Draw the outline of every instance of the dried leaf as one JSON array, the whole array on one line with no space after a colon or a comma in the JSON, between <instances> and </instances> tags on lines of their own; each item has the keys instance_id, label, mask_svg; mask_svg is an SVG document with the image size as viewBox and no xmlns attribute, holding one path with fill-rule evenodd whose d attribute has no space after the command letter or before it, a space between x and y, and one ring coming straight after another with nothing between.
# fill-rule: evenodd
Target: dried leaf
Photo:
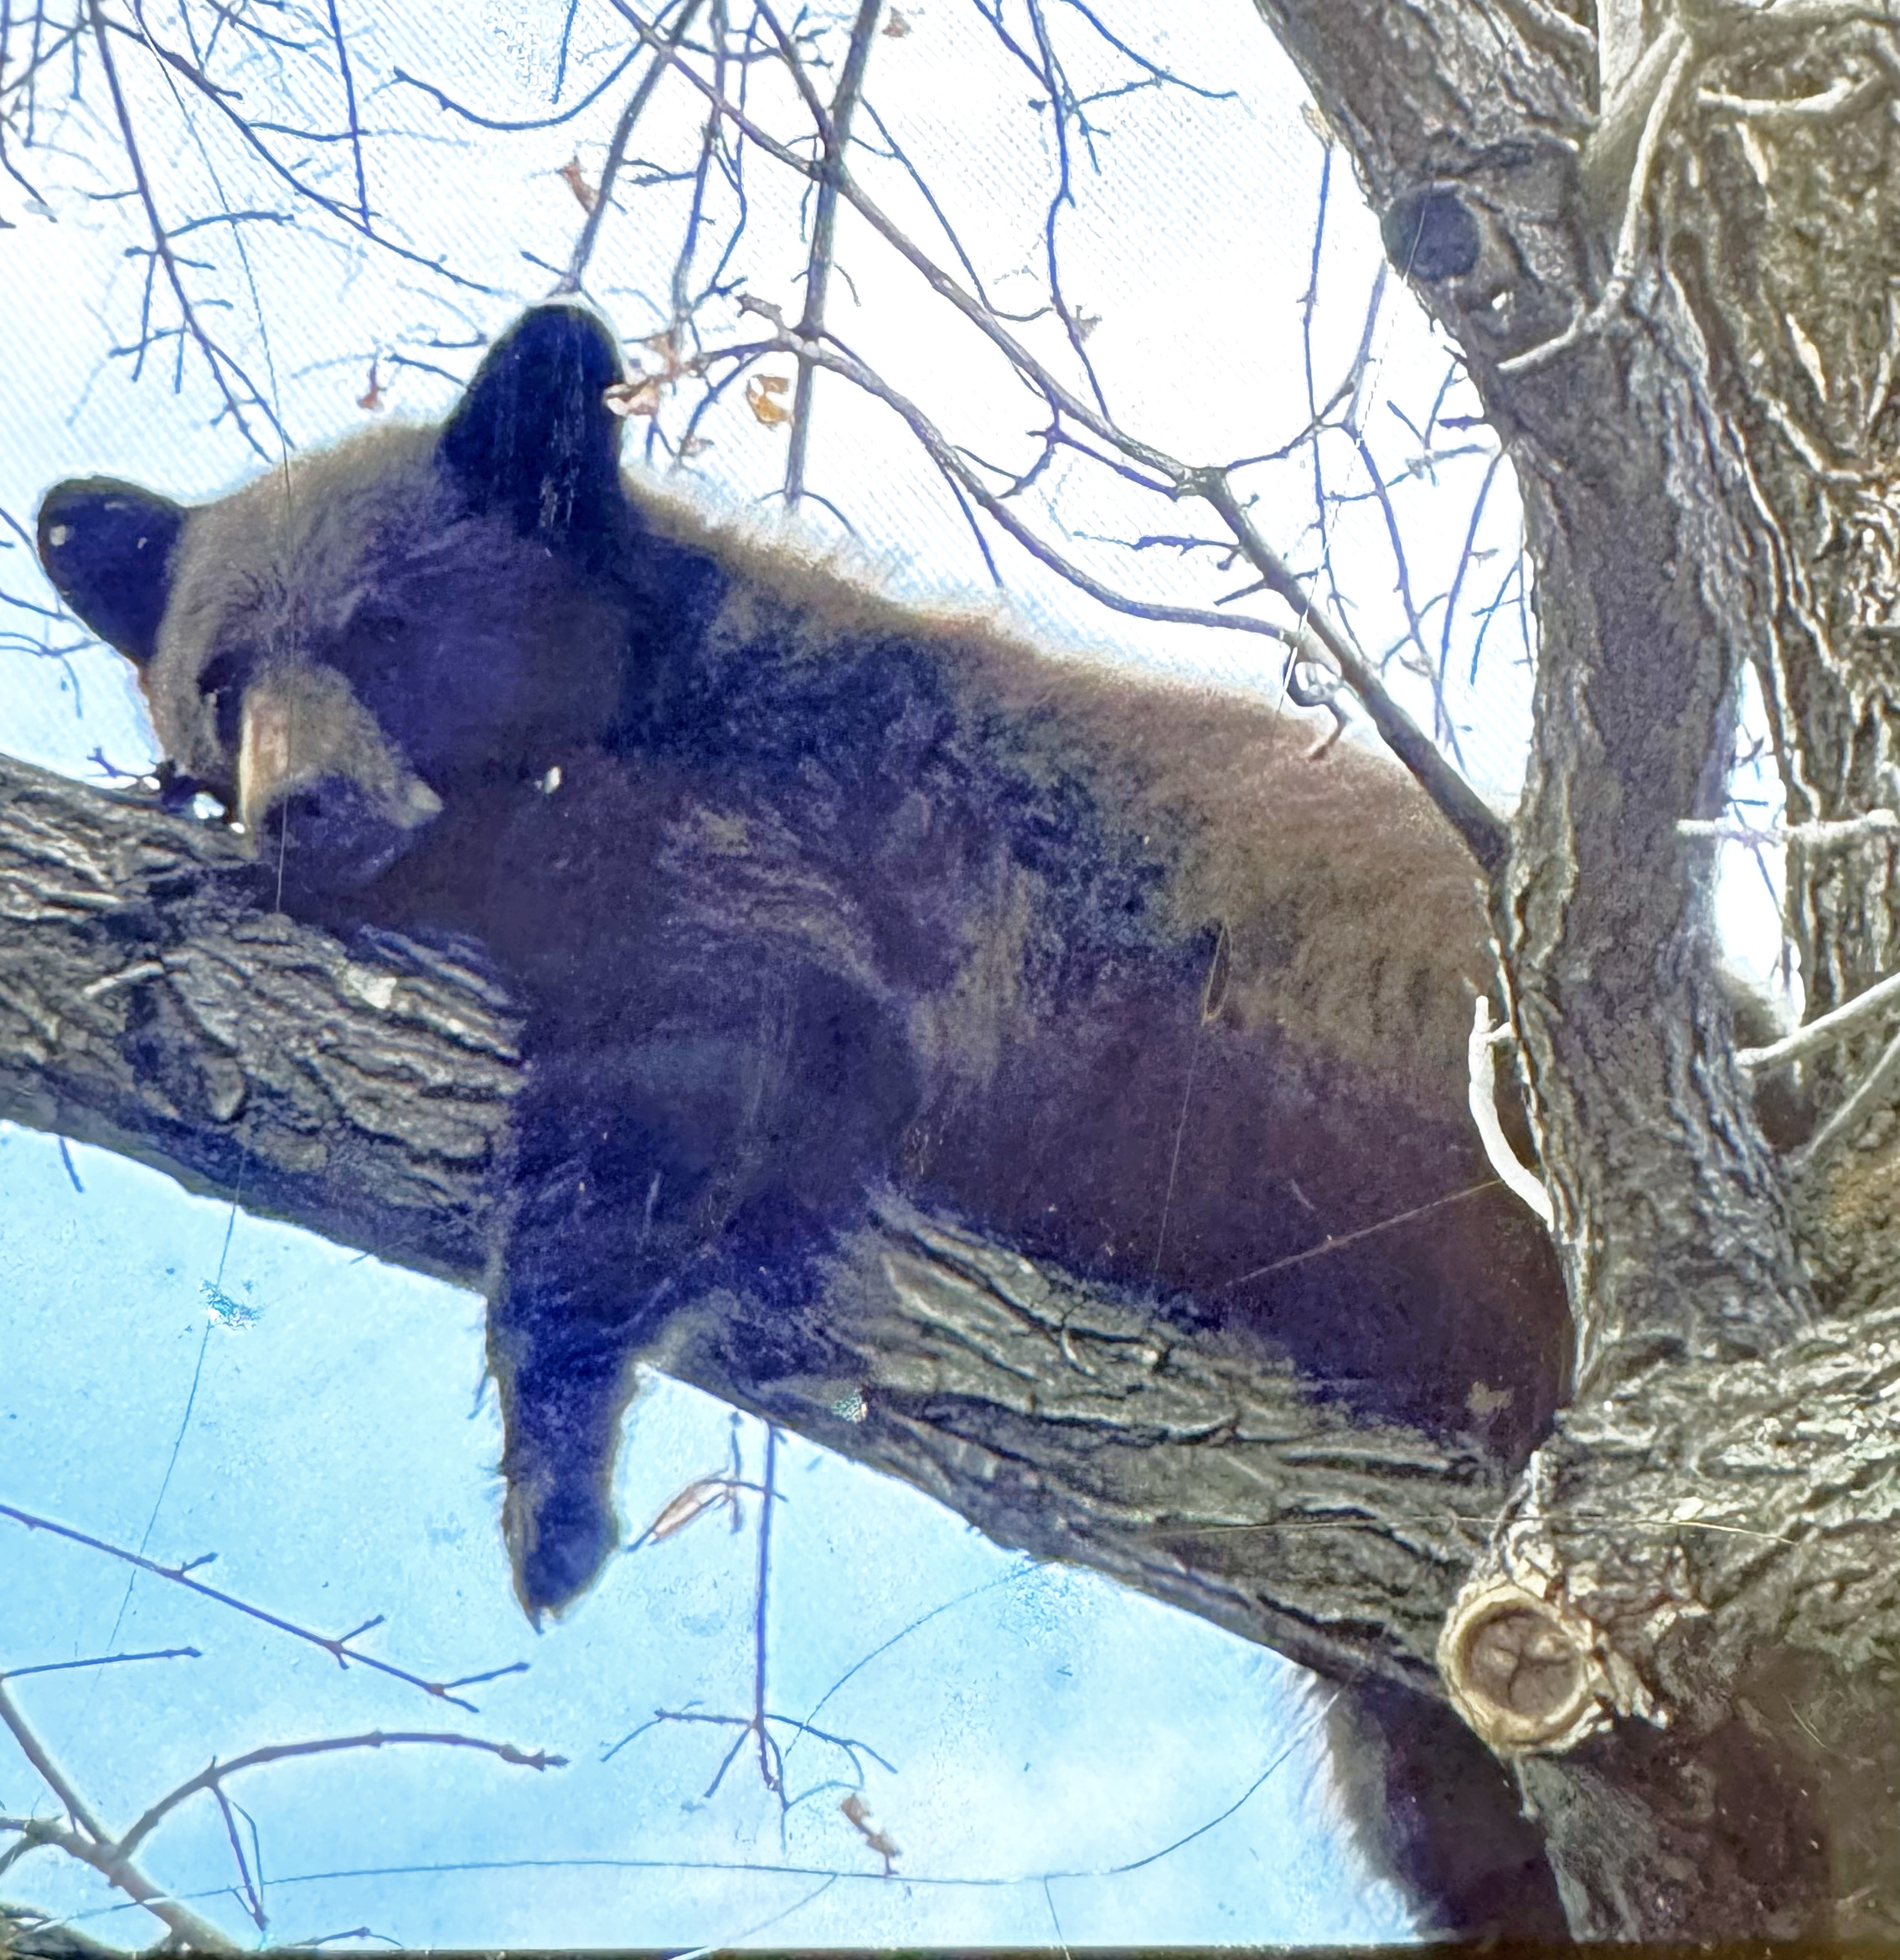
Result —
<instances>
[{"instance_id":1,"label":"dried leaf","mask_svg":"<svg viewBox=\"0 0 1900 1960\"><path fill-rule=\"evenodd\" d=\"M735 1488L731 1478L722 1475L699 1478L681 1489L663 1509L635 1545L661 1542L677 1534L720 1505L730 1504L737 1508Z\"/></svg>"},{"instance_id":2,"label":"dried leaf","mask_svg":"<svg viewBox=\"0 0 1900 1960\"><path fill-rule=\"evenodd\" d=\"M791 420L791 410L777 399L787 392L791 385L788 378L767 374L757 374L749 379L746 389L746 400L757 420L767 426L782 426Z\"/></svg>"},{"instance_id":3,"label":"dried leaf","mask_svg":"<svg viewBox=\"0 0 1900 1960\"><path fill-rule=\"evenodd\" d=\"M850 1792L842 1799L839 1808L846 1818L859 1832L867 1846L879 1854L884 1862L885 1875L892 1875L893 1861L901 1855L900 1849L886 1834L872 1827L869 1809L857 1792Z\"/></svg>"},{"instance_id":4,"label":"dried leaf","mask_svg":"<svg viewBox=\"0 0 1900 1960\"><path fill-rule=\"evenodd\" d=\"M566 183L584 210L591 213L599 199L596 188L587 183L576 155L556 172Z\"/></svg>"},{"instance_id":5,"label":"dried leaf","mask_svg":"<svg viewBox=\"0 0 1900 1960\"><path fill-rule=\"evenodd\" d=\"M612 413L623 419L638 416L650 416L657 413L660 404L663 376L637 374L627 382L613 384L603 392L603 401Z\"/></svg>"}]
</instances>

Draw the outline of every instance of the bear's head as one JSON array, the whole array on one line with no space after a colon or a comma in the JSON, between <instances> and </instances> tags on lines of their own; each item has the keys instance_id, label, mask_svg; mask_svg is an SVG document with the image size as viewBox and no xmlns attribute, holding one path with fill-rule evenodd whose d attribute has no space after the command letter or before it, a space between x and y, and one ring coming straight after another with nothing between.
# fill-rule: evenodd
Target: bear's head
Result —
<instances>
[{"instance_id":1,"label":"bear's head","mask_svg":"<svg viewBox=\"0 0 1900 1960\"><path fill-rule=\"evenodd\" d=\"M564 304L532 310L492 348L455 413L441 428L386 427L301 457L221 501L190 508L123 482L96 478L62 482L44 500L38 545L51 582L74 612L135 663L175 804L209 792L293 895L364 886L418 843L470 783L529 770L548 746L601 738L619 711L627 609L613 581L628 527L639 522L617 472L620 424L603 397L622 373L614 339L589 312Z\"/></svg>"}]
</instances>

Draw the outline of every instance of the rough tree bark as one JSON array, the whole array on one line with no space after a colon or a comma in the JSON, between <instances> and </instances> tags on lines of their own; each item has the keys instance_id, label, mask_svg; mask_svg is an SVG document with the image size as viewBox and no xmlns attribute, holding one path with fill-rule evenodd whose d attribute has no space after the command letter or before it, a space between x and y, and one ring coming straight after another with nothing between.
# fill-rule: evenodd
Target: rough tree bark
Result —
<instances>
[{"instance_id":1,"label":"rough tree bark","mask_svg":"<svg viewBox=\"0 0 1900 1960\"><path fill-rule=\"evenodd\" d=\"M1894 807L1896 142L1900 52L1890 6L1785 0L1765 7L1544 0L1258 0L1356 164L1395 257L1459 343L1520 477L1541 625L1533 756L1509 868L1493 895L1577 1332L1575 1400L1511 1497L1440 1643L1441 1664L1462 1713L1516 1768L1577 1934L1650 1939L1900 1931L1900 1599L1891 1556L1900 1380L1900 1267L1891 1256L1897 1167L1890 1090L1799 1158L1776 1163L1755 1132L1711 984L1707 841L1680 828L1720 808L1740 677L1752 665L1767 699L1792 823ZM1893 832L1866 827L1798 838L1789 910L1811 1014L1851 998L1893 962ZM1878 1021L1824 1070L1835 1105L1879 1052Z\"/></svg>"}]
</instances>

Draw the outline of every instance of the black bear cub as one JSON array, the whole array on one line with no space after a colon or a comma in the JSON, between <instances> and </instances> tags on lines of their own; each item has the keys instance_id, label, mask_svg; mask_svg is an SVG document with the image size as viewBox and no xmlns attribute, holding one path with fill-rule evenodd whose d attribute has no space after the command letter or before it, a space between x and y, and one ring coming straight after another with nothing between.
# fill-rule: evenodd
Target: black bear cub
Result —
<instances>
[{"instance_id":1,"label":"black bear cub","mask_svg":"<svg viewBox=\"0 0 1900 1960\"><path fill-rule=\"evenodd\" d=\"M520 1599L534 1616L571 1602L616 1544L610 1473L636 1361L677 1312L738 1295L750 1328L798 1325L824 1294L837 1244L891 1194L974 1227L1071 1275L1290 1356L1329 1393L1520 1457L1546 1424L1562 1388L1568 1323L1552 1256L1526 1213L1487 1180L1466 1107L1465 1033L1490 965L1471 869L1453 836L1396 766L1344 744L1315 758L1311 726L1263 702L1035 651L984 616L906 610L782 537L722 524L617 466L617 346L591 313L559 305L531 311L494 347L446 424L366 432L197 508L106 479L63 483L44 503L39 549L54 585L81 617L136 663L175 802L209 791L256 843L261 900L329 929L478 939L526 1018L509 1224L492 1261L488 1347L505 1422L505 1529ZM1549 1885L1497 1839L1515 1823L1493 1765L1444 1839L1469 1886L1525 1895L1449 1903L1453 1921L1548 1926ZM748 1356L754 1379L808 1368L792 1334L782 1355Z\"/></svg>"},{"instance_id":2,"label":"black bear cub","mask_svg":"<svg viewBox=\"0 0 1900 1960\"><path fill-rule=\"evenodd\" d=\"M508 1240L498 1249L488 1338L506 1426L507 1534L520 1596L531 1613L565 1606L595 1576L616 1540L609 1478L633 1363L670 1314L720 1288L793 1308L824 1290L831 1246L884 1189L954 1215L1078 1277L1247 1330L1366 1406L1521 1452L1550 1415L1562 1384L1566 1315L1542 1237L1501 1192L1464 1199L1253 1281L1242 1276L1482 1184L1463 1060L1474 988L1487 983L1482 914L1460 846L1401 771L1346 745L1313 758L1311 727L1267 704L1035 651L982 617L906 610L778 538L726 527L617 467L617 347L591 312L560 305L531 311L493 349L446 425L370 431L196 508L107 479L63 483L42 507L41 556L73 610L137 663L174 800L209 791L256 843L271 903L343 934L366 926L481 941L525 1014L527 1060Z\"/></svg>"}]
</instances>

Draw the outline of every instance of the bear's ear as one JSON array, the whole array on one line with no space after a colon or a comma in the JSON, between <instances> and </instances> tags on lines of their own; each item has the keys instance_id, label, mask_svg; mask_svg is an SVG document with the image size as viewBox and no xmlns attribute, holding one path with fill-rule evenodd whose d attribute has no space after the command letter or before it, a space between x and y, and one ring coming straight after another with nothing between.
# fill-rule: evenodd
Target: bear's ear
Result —
<instances>
[{"instance_id":1,"label":"bear's ear","mask_svg":"<svg viewBox=\"0 0 1900 1960\"><path fill-rule=\"evenodd\" d=\"M577 306L552 305L531 310L492 347L439 440L437 458L476 510L509 513L520 534L586 532L603 527L621 498L617 458L621 424L602 400L607 389L623 379L617 343L594 314Z\"/></svg>"},{"instance_id":2,"label":"bear's ear","mask_svg":"<svg viewBox=\"0 0 1900 1960\"><path fill-rule=\"evenodd\" d=\"M183 507L128 483L103 477L63 482L47 494L38 520L38 552L52 585L71 610L100 637L142 666L152 658L168 596L170 559L188 513Z\"/></svg>"}]
</instances>

